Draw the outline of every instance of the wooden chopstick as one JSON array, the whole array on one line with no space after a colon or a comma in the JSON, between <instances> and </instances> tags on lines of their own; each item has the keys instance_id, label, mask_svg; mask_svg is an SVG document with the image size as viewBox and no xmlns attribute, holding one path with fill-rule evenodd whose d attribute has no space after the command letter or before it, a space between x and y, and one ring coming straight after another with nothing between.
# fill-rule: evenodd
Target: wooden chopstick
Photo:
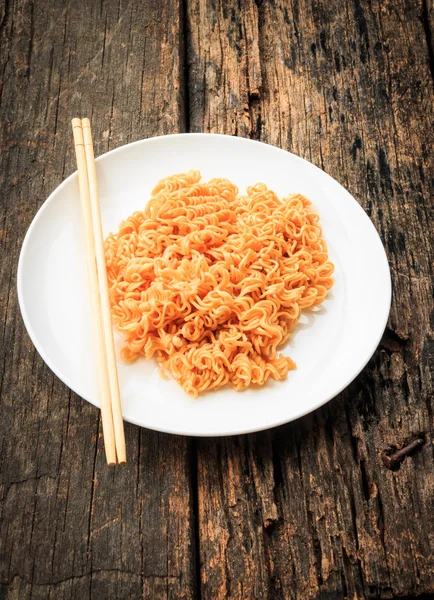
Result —
<instances>
[{"instance_id":1,"label":"wooden chopstick","mask_svg":"<svg viewBox=\"0 0 434 600\"><path fill-rule=\"evenodd\" d=\"M115 357L105 265L101 220L99 206L98 194L89 119L85 119L84 128L81 119L75 118L72 122L78 172L82 214L85 239L86 258L94 326L97 345L98 372L103 430L106 456L108 465L116 464L116 452L120 463L126 462L125 445L116 362Z\"/></svg>"},{"instance_id":2,"label":"wooden chopstick","mask_svg":"<svg viewBox=\"0 0 434 600\"><path fill-rule=\"evenodd\" d=\"M75 118L72 122L74 141L78 171L81 206L84 234L86 259L93 321L98 363L98 374L104 441L107 463L113 466L116 462L116 454L111 399L105 351L105 346L99 298L98 281L95 258L95 251L90 204L90 195L81 119Z\"/></svg>"},{"instance_id":3,"label":"wooden chopstick","mask_svg":"<svg viewBox=\"0 0 434 600\"><path fill-rule=\"evenodd\" d=\"M122 464L126 462L126 454L124 430L117 369L108 288L105 255L99 199L92 137L90 121L87 117L81 120L83 133L89 188L95 248L95 253L98 277L100 301L105 344L106 356L110 388L115 439L118 462Z\"/></svg>"}]
</instances>

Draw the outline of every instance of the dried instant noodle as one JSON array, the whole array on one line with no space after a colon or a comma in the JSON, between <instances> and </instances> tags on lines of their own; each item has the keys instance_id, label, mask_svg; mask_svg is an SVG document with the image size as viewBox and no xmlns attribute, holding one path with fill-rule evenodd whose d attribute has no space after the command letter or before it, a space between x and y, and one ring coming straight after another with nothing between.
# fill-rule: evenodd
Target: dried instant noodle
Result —
<instances>
[{"instance_id":1,"label":"dried instant noodle","mask_svg":"<svg viewBox=\"0 0 434 600\"><path fill-rule=\"evenodd\" d=\"M107 270L113 319L117 327L125 336L122 358L130 362L141 356L149 358L155 355L163 370L169 372L194 398L201 392L229 384L240 391L251 385L263 385L269 377L280 380L296 365L291 359L278 353L278 349L287 341L300 316L300 310L322 303L332 285L333 264L328 260L327 248L319 224L319 216L312 210L309 200L297 194L281 200L261 182L247 189L246 195L239 195L237 187L226 179L213 179L206 183L200 182L201 176L198 170L165 178L158 183L146 208L133 214L121 224L118 232L108 236L105 243Z\"/></svg>"}]
</instances>

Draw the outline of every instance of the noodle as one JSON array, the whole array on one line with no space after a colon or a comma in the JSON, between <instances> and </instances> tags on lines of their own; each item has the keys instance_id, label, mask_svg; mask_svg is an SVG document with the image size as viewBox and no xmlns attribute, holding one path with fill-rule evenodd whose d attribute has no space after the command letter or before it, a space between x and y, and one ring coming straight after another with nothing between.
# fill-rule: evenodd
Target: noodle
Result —
<instances>
[{"instance_id":1,"label":"noodle","mask_svg":"<svg viewBox=\"0 0 434 600\"><path fill-rule=\"evenodd\" d=\"M333 264L328 261L327 246L323 239L318 216L311 208L309 200L297 193L281 201L262 182L248 188L246 195L239 195L236 186L226 179L214 179L202 184L200 172L193 170L187 173L169 176L158 183L146 208L133 214L121 223L118 233L110 234L105 242L106 260L112 316L117 327L125 336L125 345L121 353L123 360L132 361L141 356L157 358L163 372L169 372L191 396L197 397L199 393L229 384L237 391L252 385L264 385L268 379L282 380L295 365L292 360L278 353L278 349L288 340L302 309L319 305L325 298L332 285Z\"/></svg>"}]
</instances>

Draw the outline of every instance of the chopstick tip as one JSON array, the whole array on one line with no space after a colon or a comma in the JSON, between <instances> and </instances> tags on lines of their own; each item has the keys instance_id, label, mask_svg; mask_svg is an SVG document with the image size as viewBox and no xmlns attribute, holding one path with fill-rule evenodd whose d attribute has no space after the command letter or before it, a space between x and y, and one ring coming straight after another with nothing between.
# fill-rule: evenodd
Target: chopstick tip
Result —
<instances>
[{"instance_id":1,"label":"chopstick tip","mask_svg":"<svg viewBox=\"0 0 434 600\"><path fill-rule=\"evenodd\" d=\"M81 119L79 118L73 118L71 122L72 123L72 127L81 127Z\"/></svg>"}]
</instances>

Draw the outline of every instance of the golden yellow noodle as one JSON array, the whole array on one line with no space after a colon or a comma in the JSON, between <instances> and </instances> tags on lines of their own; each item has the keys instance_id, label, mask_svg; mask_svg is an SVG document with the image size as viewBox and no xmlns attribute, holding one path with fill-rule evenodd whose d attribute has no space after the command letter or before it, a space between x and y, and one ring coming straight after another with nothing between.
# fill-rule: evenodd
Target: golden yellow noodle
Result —
<instances>
[{"instance_id":1,"label":"golden yellow noodle","mask_svg":"<svg viewBox=\"0 0 434 600\"><path fill-rule=\"evenodd\" d=\"M122 223L117 233L109 235L105 243L107 270L113 319L126 340L121 356L129 362L142 355L150 359L154 354L164 370L170 372L188 393L195 397L202 392L229 384L237 390L242 390L253 384L262 385L271 377L277 380L284 379L296 363L278 353L278 348L286 342L303 309L321 304L332 285L333 264L328 261L327 246L323 239L318 217L305 197L295 194L281 201L262 182L248 188L245 196L238 195L238 188L227 179L214 179L202 184L200 172L193 171L168 177L158 183L145 210L136 212Z\"/></svg>"}]
</instances>

